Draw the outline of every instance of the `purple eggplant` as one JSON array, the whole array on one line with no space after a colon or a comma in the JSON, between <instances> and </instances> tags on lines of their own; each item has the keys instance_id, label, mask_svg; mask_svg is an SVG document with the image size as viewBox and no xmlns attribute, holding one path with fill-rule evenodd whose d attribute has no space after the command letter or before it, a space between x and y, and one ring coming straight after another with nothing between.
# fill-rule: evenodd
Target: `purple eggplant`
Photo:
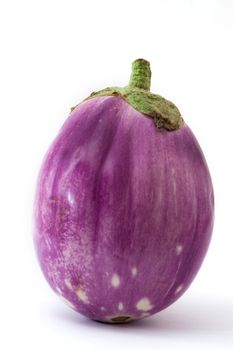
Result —
<instances>
[{"instance_id":1,"label":"purple eggplant","mask_svg":"<svg viewBox=\"0 0 233 350\"><path fill-rule=\"evenodd\" d=\"M34 240L40 265L49 284L74 310L92 319L104 322L119 323L140 319L156 313L170 305L185 292L198 272L208 248L212 232L214 215L214 201L211 177L203 154L193 133L183 120L177 107L171 102L149 91L151 74L149 62L141 59L134 61L129 86L122 88L115 87L92 93L88 98L73 109L45 156L38 180L35 204L35 227Z\"/></svg>"}]
</instances>

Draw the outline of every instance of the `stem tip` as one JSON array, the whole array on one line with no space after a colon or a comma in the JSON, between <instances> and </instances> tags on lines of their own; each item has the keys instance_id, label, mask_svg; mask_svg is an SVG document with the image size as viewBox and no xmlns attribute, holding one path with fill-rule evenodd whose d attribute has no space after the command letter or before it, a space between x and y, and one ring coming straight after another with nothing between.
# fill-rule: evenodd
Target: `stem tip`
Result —
<instances>
[{"instance_id":1,"label":"stem tip","mask_svg":"<svg viewBox=\"0 0 233 350\"><path fill-rule=\"evenodd\" d=\"M132 88L138 88L149 91L150 89L151 76L150 63L144 59L136 59L132 64L132 70L129 83L128 86Z\"/></svg>"}]
</instances>

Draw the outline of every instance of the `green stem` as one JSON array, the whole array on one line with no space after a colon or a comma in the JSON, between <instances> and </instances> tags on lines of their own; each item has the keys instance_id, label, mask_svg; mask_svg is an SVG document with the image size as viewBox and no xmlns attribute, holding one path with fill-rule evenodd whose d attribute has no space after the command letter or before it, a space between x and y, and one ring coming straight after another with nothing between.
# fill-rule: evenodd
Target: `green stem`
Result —
<instances>
[{"instance_id":1,"label":"green stem","mask_svg":"<svg viewBox=\"0 0 233 350\"><path fill-rule=\"evenodd\" d=\"M147 61L143 59L136 59L132 64L132 70L128 86L130 88L139 88L145 90L150 91L151 76L150 63Z\"/></svg>"},{"instance_id":2,"label":"green stem","mask_svg":"<svg viewBox=\"0 0 233 350\"><path fill-rule=\"evenodd\" d=\"M102 90L93 93L86 99L94 98L100 96L112 96L123 99L136 110L145 115L153 118L153 119L158 130L159 129L170 131L176 130L180 128L184 125L184 121L177 107L172 102L167 100L159 95L154 94L150 92L151 71L149 62L143 59L137 59L132 64L132 70L128 86L122 87L108 87Z\"/></svg>"}]
</instances>

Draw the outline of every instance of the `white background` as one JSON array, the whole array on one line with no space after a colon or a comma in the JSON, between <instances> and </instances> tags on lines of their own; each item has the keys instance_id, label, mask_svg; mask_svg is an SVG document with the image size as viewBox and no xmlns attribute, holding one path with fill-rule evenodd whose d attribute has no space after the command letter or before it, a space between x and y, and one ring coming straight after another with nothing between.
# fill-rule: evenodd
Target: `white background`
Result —
<instances>
[{"instance_id":1,"label":"white background","mask_svg":"<svg viewBox=\"0 0 233 350\"><path fill-rule=\"evenodd\" d=\"M233 187L233 94L233 0L163 1L135 0L99 1L0 0L0 221L0 349L78 349L82 350L111 349L233 349L233 223ZM212 176L215 191L216 217L213 238L208 253L201 270L187 293L172 306L160 313L143 321L121 326L111 326L93 322L77 314L62 303L45 282L36 260L32 240L32 208L37 174L44 154L69 112L70 107L82 100L92 92L110 85L125 85L129 78L131 61L142 57L150 60L153 72L152 91L172 100L180 109L184 118L196 135L205 154Z\"/></svg>"}]
</instances>

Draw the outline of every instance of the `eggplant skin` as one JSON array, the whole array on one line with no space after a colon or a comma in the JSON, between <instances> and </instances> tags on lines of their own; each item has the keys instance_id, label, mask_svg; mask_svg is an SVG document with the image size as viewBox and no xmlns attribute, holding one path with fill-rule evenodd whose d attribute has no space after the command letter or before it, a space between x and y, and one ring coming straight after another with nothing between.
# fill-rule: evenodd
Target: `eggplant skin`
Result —
<instances>
[{"instance_id":1,"label":"eggplant skin","mask_svg":"<svg viewBox=\"0 0 233 350\"><path fill-rule=\"evenodd\" d=\"M149 316L167 307L182 295L193 280L201 265L209 245L213 226L214 214L214 201L212 183L206 162L199 145L190 128L186 124L175 132L160 131L156 128L152 119L135 110L122 98L115 96L93 98L78 105L71 113L45 156L38 179L35 203L35 221L34 240L39 263L46 278L53 290L78 312L92 319L104 322L125 322Z\"/></svg>"}]
</instances>

